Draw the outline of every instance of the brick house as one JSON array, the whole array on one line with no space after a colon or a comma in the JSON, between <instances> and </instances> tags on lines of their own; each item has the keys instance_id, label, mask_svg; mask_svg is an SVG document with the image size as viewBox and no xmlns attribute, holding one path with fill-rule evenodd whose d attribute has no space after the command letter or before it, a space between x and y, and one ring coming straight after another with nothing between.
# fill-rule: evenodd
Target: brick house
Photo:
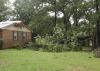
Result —
<instances>
[{"instance_id":1,"label":"brick house","mask_svg":"<svg viewBox=\"0 0 100 71\"><path fill-rule=\"evenodd\" d=\"M22 21L7 21L5 22L0 22L0 39L4 40L3 41L3 47L1 48L10 48L13 44L18 43L21 45L23 45L28 42L30 42L32 38L31 33L32 35L32 32L28 27L24 25Z\"/></svg>"}]
</instances>

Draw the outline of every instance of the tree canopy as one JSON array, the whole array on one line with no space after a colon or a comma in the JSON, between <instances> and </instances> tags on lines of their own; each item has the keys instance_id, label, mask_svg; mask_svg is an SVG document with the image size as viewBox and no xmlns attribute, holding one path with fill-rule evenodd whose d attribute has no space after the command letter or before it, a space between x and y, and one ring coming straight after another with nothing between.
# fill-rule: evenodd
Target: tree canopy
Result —
<instances>
[{"instance_id":1,"label":"tree canopy","mask_svg":"<svg viewBox=\"0 0 100 71\"><path fill-rule=\"evenodd\" d=\"M33 30L33 36L35 36L35 37L39 35L42 37L43 35L45 38L48 34L48 37L52 37L53 44L54 43L61 43L65 44L69 47L72 47L70 46L77 48L79 45L80 47L81 41L82 43L86 40L85 39L88 41L90 39L92 39L93 42L95 40L91 38L95 37L99 43L99 31L98 31L100 27L99 28L100 23L99 19L100 19L100 0L15 0L14 5L13 3L14 8L13 13L14 15L12 16L16 18L13 20L21 20ZM6 0L0 0L0 21L7 19L6 16L8 15L4 14L7 12ZM97 44L97 42L93 43L96 44ZM88 42L87 42L88 44L90 43ZM94 36L96 35L97 35L98 36ZM61 17L59 17L60 15ZM94 31L95 33L93 33ZM62 16L61 15L62 13Z\"/></svg>"}]
</instances>

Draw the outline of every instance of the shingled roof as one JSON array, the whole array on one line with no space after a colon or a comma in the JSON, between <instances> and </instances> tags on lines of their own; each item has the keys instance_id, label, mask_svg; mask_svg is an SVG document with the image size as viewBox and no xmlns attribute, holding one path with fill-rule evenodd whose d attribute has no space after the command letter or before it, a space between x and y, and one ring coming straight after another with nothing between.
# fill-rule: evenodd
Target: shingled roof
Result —
<instances>
[{"instance_id":1,"label":"shingled roof","mask_svg":"<svg viewBox=\"0 0 100 71\"><path fill-rule=\"evenodd\" d=\"M0 22L0 29L1 29L10 25L16 24L17 23L21 23L23 21L6 21L4 22Z\"/></svg>"}]
</instances>

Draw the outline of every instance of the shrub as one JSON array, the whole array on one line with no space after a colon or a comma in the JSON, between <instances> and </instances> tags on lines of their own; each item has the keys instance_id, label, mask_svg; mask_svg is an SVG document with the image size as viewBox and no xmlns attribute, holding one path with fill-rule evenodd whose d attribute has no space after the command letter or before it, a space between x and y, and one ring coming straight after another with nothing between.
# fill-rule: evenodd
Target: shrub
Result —
<instances>
[{"instance_id":1,"label":"shrub","mask_svg":"<svg viewBox=\"0 0 100 71\"><path fill-rule=\"evenodd\" d=\"M71 47L67 44L68 45L64 44L63 47L63 51L71 51Z\"/></svg>"},{"instance_id":2,"label":"shrub","mask_svg":"<svg viewBox=\"0 0 100 71\"><path fill-rule=\"evenodd\" d=\"M4 48L3 47L3 41L4 40L0 39L0 49Z\"/></svg>"},{"instance_id":3,"label":"shrub","mask_svg":"<svg viewBox=\"0 0 100 71\"><path fill-rule=\"evenodd\" d=\"M34 50L37 50L35 51L40 50L38 49L42 46L32 42L29 42L25 44L24 47L27 48Z\"/></svg>"},{"instance_id":4,"label":"shrub","mask_svg":"<svg viewBox=\"0 0 100 71\"><path fill-rule=\"evenodd\" d=\"M22 48L21 44L17 43L14 43L12 46L12 48L16 49L21 50Z\"/></svg>"},{"instance_id":5,"label":"shrub","mask_svg":"<svg viewBox=\"0 0 100 71\"><path fill-rule=\"evenodd\" d=\"M66 45L58 44L53 44L51 45L45 45L41 48L38 50L42 51L53 52L61 52L66 51L70 51L70 47L69 49Z\"/></svg>"},{"instance_id":6,"label":"shrub","mask_svg":"<svg viewBox=\"0 0 100 71\"><path fill-rule=\"evenodd\" d=\"M81 32L77 30L79 30L79 28L74 28L76 29L72 28L74 29L68 30L66 33L65 29L62 28L57 25L54 29L53 31L53 35L38 36L37 36L36 40L36 44L39 45L41 45L41 49L39 49L43 51L56 52L69 51L73 50L71 51L78 51L82 50L82 43L84 42L80 42L78 38L87 36L86 32L82 31Z\"/></svg>"},{"instance_id":7,"label":"shrub","mask_svg":"<svg viewBox=\"0 0 100 71\"><path fill-rule=\"evenodd\" d=\"M35 47L38 47L40 51L54 52L59 52L72 50L65 44L65 40L63 43L58 43L62 41L61 39L63 39L63 37L60 37L56 38L56 37L58 34L55 36L56 35L50 36L49 35L43 36L37 36L36 41L35 45L36 43ZM60 34L60 33L59 32L59 34Z\"/></svg>"},{"instance_id":8,"label":"shrub","mask_svg":"<svg viewBox=\"0 0 100 71\"><path fill-rule=\"evenodd\" d=\"M42 49L42 51L53 52L53 49L54 45L44 45Z\"/></svg>"},{"instance_id":9,"label":"shrub","mask_svg":"<svg viewBox=\"0 0 100 71\"><path fill-rule=\"evenodd\" d=\"M31 42L29 42L25 44L25 47L28 48L33 48L33 43Z\"/></svg>"}]
</instances>

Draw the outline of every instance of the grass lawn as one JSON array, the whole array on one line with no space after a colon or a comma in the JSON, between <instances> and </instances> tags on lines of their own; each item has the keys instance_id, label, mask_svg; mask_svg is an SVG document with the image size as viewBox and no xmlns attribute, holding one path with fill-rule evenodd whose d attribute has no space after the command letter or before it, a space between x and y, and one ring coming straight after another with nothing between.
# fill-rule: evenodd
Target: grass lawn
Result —
<instances>
[{"instance_id":1,"label":"grass lawn","mask_svg":"<svg viewBox=\"0 0 100 71\"><path fill-rule=\"evenodd\" d=\"M98 58L94 58L92 53L80 52L72 52L56 53L52 53L44 52L34 51L26 49L20 50L9 49L5 50L0 50L0 71L100 71L100 59Z\"/></svg>"}]
</instances>

